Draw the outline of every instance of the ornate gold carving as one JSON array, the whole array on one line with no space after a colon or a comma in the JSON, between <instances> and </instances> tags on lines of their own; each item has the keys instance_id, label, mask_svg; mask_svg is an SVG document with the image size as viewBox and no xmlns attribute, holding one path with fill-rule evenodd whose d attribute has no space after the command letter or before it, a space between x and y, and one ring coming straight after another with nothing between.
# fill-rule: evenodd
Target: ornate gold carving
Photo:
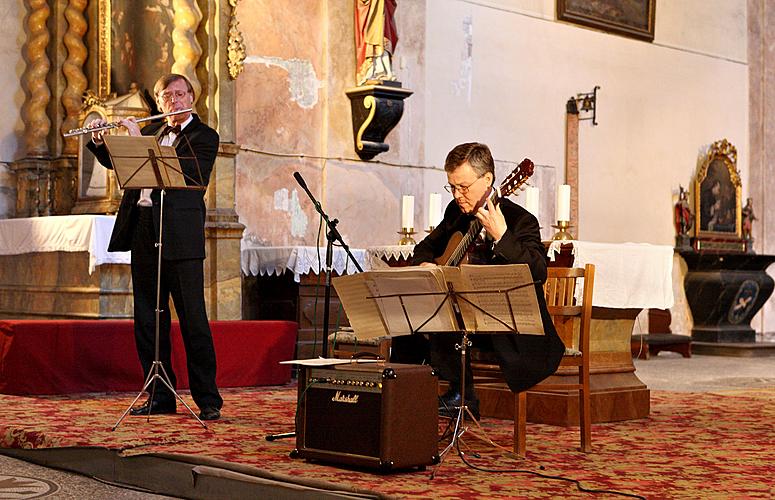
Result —
<instances>
[{"instance_id":1,"label":"ornate gold carving","mask_svg":"<svg viewBox=\"0 0 775 500\"><path fill-rule=\"evenodd\" d=\"M51 123L46 113L46 108L50 100L51 94L46 79L50 66L50 61L46 54L46 50L50 37L46 23L51 11L46 0L26 0L30 12L27 22L27 40L25 53L27 64L22 80L22 85L27 95L21 114L25 127L24 140L28 156L46 156L48 152L47 137L50 130Z\"/></svg>"},{"instance_id":2,"label":"ornate gold carving","mask_svg":"<svg viewBox=\"0 0 775 500\"><path fill-rule=\"evenodd\" d=\"M203 17L198 5L195 0L173 0L174 18L174 29L172 34L174 63L172 67L172 72L184 75L188 78L194 88L196 99L200 98L201 86L195 68L203 51L196 38L196 30Z\"/></svg>"},{"instance_id":3,"label":"ornate gold carving","mask_svg":"<svg viewBox=\"0 0 775 500\"><path fill-rule=\"evenodd\" d=\"M90 89L87 89L83 96L83 100L82 111L90 107L97 105L102 105L105 103L105 99L99 96Z\"/></svg>"},{"instance_id":4,"label":"ornate gold carving","mask_svg":"<svg viewBox=\"0 0 775 500\"><path fill-rule=\"evenodd\" d=\"M364 108L369 109L369 114L365 121L361 125L358 132L356 139L356 143L358 150L363 150L364 146L362 140L362 138L366 128L370 125L376 112L376 101L374 96L369 95L364 98L363 103Z\"/></svg>"},{"instance_id":5,"label":"ornate gold carving","mask_svg":"<svg viewBox=\"0 0 775 500\"><path fill-rule=\"evenodd\" d=\"M98 9L98 31L97 56L99 60L98 65L98 74L97 91L98 95L105 96L111 94L111 83L110 79L112 50L111 41L111 20L112 16L110 0L99 0Z\"/></svg>"},{"instance_id":6,"label":"ornate gold carving","mask_svg":"<svg viewBox=\"0 0 775 500\"><path fill-rule=\"evenodd\" d=\"M238 28L239 23L237 20L236 11L239 0L229 0L229 3L232 8L230 18L228 34L228 45L227 49L228 55L228 59L227 63L229 74L232 79L236 79L244 68L244 61L246 57L246 48L243 37Z\"/></svg>"},{"instance_id":7,"label":"ornate gold carving","mask_svg":"<svg viewBox=\"0 0 775 500\"><path fill-rule=\"evenodd\" d=\"M82 95L88 83L83 71L83 67L87 54L86 46L83 42L83 37L87 30L87 25L84 13L88 0L70 0L63 14L68 23L68 28L64 36L64 44L67 49L68 56L63 65L62 70L68 84L62 94L61 100L66 114L65 119L61 126L62 131L66 131L76 127L79 121L79 115L82 105ZM65 140L64 154L71 154L77 153L78 147L78 142L76 138L70 138Z\"/></svg>"}]
</instances>

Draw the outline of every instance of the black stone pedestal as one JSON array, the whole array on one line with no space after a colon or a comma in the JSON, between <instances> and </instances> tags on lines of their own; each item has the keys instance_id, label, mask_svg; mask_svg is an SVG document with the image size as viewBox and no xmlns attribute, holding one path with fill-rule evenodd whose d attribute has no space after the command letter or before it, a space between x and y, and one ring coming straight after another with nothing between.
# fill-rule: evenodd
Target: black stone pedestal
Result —
<instances>
[{"instance_id":1,"label":"black stone pedestal","mask_svg":"<svg viewBox=\"0 0 775 500\"><path fill-rule=\"evenodd\" d=\"M775 259L772 255L731 254L681 252L681 256L686 260L688 271L684 283L687 300L693 316L692 340L698 342L723 343L755 343L755 332L750 325L750 321L772 294L775 283L766 272L767 268Z\"/></svg>"}]
</instances>

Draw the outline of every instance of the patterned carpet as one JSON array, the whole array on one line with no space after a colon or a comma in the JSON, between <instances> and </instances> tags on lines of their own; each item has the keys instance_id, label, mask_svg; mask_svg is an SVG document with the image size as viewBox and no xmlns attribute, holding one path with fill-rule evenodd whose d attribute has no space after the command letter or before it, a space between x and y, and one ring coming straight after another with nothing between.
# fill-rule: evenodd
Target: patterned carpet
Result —
<instances>
[{"instance_id":1,"label":"patterned carpet","mask_svg":"<svg viewBox=\"0 0 775 500\"><path fill-rule=\"evenodd\" d=\"M265 441L265 435L293 430L296 391L294 386L267 388L229 389L224 392L223 418L204 429L180 407L177 415L151 417L150 424L144 418L127 417L114 433L111 428L135 394L98 394L74 396L30 397L0 395L0 448L103 447L119 450L124 454L167 453L203 456L256 467L274 473L333 482L403 498L580 498L592 495L580 490L575 483L550 476L579 480L583 488L623 492L648 498L775 498L775 485L771 466L775 461L775 389L747 390L721 394L677 393L652 390L650 419L593 425L593 454L577 452L578 430L532 424L528 426L528 460L516 460L511 454L468 438L470 468L456 455L449 455L433 480L428 479L430 470L383 474L291 459L288 455L295 445L294 440ZM484 418L481 425L496 442L510 448L511 422ZM616 498L614 492L593 495L602 498Z\"/></svg>"}]
</instances>

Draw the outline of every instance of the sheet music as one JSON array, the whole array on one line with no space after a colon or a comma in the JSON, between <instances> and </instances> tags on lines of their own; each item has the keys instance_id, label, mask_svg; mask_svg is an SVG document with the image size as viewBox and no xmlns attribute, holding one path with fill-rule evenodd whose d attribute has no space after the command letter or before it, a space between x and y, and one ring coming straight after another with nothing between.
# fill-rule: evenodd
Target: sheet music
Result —
<instances>
[{"instance_id":1,"label":"sheet music","mask_svg":"<svg viewBox=\"0 0 775 500\"><path fill-rule=\"evenodd\" d=\"M161 157L158 161L160 165L164 178L166 186L186 186L186 181L174 147L172 146L159 146Z\"/></svg>"},{"instance_id":2,"label":"sheet music","mask_svg":"<svg viewBox=\"0 0 775 500\"><path fill-rule=\"evenodd\" d=\"M279 364L285 364L305 366L326 366L348 364L354 364L375 363L384 362L384 360L376 359L354 359L332 358L310 358L308 359L303 359L280 361Z\"/></svg>"},{"instance_id":3,"label":"sheet music","mask_svg":"<svg viewBox=\"0 0 775 500\"><path fill-rule=\"evenodd\" d=\"M129 188L156 188L159 184L149 160L147 151L152 149L158 157L161 153L155 136L105 136L105 140L119 185L124 189Z\"/></svg>"},{"instance_id":4,"label":"sheet music","mask_svg":"<svg viewBox=\"0 0 775 500\"><path fill-rule=\"evenodd\" d=\"M412 334L412 328L423 333L458 331L449 301L445 302L446 290L443 273L439 268L405 267L390 271L377 271L369 273L370 277L366 283L374 297L401 294L401 297L392 297L375 299L383 319L391 335L403 335Z\"/></svg>"},{"instance_id":5,"label":"sheet music","mask_svg":"<svg viewBox=\"0 0 775 500\"><path fill-rule=\"evenodd\" d=\"M450 289L456 292L464 327L471 332L509 332L515 327L519 333L542 335L544 332L532 277L526 263L516 265L443 267L407 267L367 272L333 278L333 283L356 335L360 339L410 334L413 329L422 333L439 332L456 332L460 330L448 293ZM530 285L507 292L519 284Z\"/></svg>"},{"instance_id":6,"label":"sheet music","mask_svg":"<svg viewBox=\"0 0 775 500\"><path fill-rule=\"evenodd\" d=\"M511 329L490 316L494 316L513 328L512 313L518 333L540 335L544 334L535 291L535 286L531 285L504 293L515 286L534 282L527 264L514 264L509 265L487 266L461 265L462 289L468 291L485 291L493 293L463 293L462 296L489 314L482 312L461 300L461 308L464 312L464 319L473 316L475 324L474 331L508 331Z\"/></svg>"},{"instance_id":7,"label":"sheet music","mask_svg":"<svg viewBox=\"0 0 775 500\"><path fill-rule=\"evenodd\" d=\"M351 326L359 339L369 339L389 335L388 330L383 322L379 308L375 301L367 299L371 294L366 282L366 273L357 274L335 277L332 281L338 296L346 312Z\"/></svg>"},{"instance_id":8,"label":"sheet music","mask_svg":"<svg viewBox=\"0 0 775 500\"><path fill-rule=\"evenodd\" d=\"M160 146L154 136L106 136L105 141L118 182L122 189L131 188L199 188L187 186L175 149L171 146ZM157 179L149 157L149 150L153 151L156 157L161 179Z\"/></svg>"}]
</instances>

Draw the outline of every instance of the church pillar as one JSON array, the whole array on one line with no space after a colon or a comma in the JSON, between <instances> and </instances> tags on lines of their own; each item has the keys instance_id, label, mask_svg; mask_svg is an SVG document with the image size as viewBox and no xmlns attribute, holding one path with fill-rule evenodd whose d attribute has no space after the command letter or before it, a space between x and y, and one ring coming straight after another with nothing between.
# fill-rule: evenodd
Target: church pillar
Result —
<instances>
[{"instance_id":1,"label":"church pillar","mask_svg":"<svg viewBox=\"0 0 775 500\"><path fill-rule=\"evenodd\" d=\"M747 196L753 199L754 212L757 218L753 223L754 249L758 253L775 255L775 204L769 201L775 198L775 194L769 187L775 179L775 31L775 7L767 0L748 0L747 6L748 34L749 100L749 173L747 189ZM752 326L757 332L764 332L766 338L758 340L775 341L775 297L771 297L762 310L758 317L753 319Z\"/></svg>"},{"instance_id":2,"label":"church pillar","mask_svg":"<svg viewBox=\"0 0 775 500\"><path fill-rule=\"evenodd\" d=\"M195 37L202 49L202 55L196 68L197 80L202 89L202 97L196 102L197 110L201 118L219 131L221 143L207 194L206 244L208 257L205 262L205 290L210 319L241 319L242 298L241 287L240 243L244 227L239 221L235 210L236 174L236 157L240 148L235 142L235 85L227 63L230 37L235 36L233 27L236 23L236 9L238 1L220 2L213 0L200 0L199 5L203 17Z\"/></svg>"},{"instance_id":3,"label":"church pillar","mask_svg":"<svg viewBox=\"0 0 775 500\"><path fill-rule=\"evenodd\" d=\"M26 67L21 84L25 92L25 101L22 107L22 118L24 125L25 156L14 163L11 168L16 173L17 187L16 217L22 217L69 214L75 199L75 183L77 163L77 138L63 139L61 132L75 127L87 81L83 69L87 51L83 41L87 26L84 12L88 0L27 0L28 15L25 28L27 38L24 51Z\"/></svg>"}]
</instances>

